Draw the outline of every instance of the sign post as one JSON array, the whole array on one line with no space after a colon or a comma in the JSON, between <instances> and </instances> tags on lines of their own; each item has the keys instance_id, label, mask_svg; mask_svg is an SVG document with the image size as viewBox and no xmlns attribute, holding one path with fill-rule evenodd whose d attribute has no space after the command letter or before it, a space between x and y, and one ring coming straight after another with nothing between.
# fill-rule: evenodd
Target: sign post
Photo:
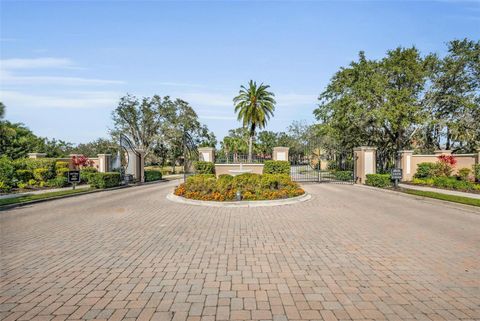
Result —
<instances>
[{"instance_id":1,"label":"sign post","mask_svg":"<svg viewBox=\"0 0 480 321\"><path fill-rule=\"evenodd\" d=\"M80 183L80 171L78 170L68 171L68 182L73 184L73 190L75 190L76 184L79 183Z\"/></svg>"},{"instance_id":2,"label":"sign post","mask_svg":"<svg viewBox=\"0 0 480 321\"><path fill-rule=\"evenodd\" d=\"M399 179L400 181L402 178L402 169L400 168L395 168L391 170L391 177L394 181L394 184L395 188L398 188Z\"/></svg>"}]
</instances>

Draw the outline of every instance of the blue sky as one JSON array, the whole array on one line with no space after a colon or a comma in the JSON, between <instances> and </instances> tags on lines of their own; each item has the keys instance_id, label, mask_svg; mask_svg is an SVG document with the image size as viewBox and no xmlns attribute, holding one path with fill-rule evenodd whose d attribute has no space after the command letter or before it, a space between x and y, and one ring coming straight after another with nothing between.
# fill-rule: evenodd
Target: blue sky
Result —
<instances>
[{"instance_id":1,"label":"blue sky","mask_svg":"<svg viewBox=\"0 0 480 321\"><path fill-rule=\"evenodd\" d=\"M232 99L237 93L241 84L245 84L251 79L269 84L277 97L278 104L268 129L282 132L294 120L314 121L312 114L318 96L338 68L357 58L358 51L364 50L369 58L381 58L387 50L400 46L416 46L424 53L433 52L444 54L446 42L455 38L480 39L480 2L438 1L351 1L333 2L311 1L253 2L237 1L195 2L51 1L0 1L0 98L7 106L7 120L23 122L38 135L58 138L77 143L108 136L108 129L112 127L111 114L119 98L127 92L139 96L168 95L186 100L194 107L203 122L221 139L230 128L240 127L233 112Z\"/></svg>"}]
</instances>

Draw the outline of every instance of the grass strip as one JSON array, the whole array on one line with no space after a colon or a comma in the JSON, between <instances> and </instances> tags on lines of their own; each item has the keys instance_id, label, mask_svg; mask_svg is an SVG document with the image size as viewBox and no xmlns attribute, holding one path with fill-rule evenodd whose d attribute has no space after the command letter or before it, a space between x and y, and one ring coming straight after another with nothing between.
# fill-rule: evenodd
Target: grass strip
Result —
<instances>
[{"instance_id":1,"label":"grass strip","mask_svg":"<svg viewBox=\"0 0 480 321\"><path fill-rule=\"evenodd\" d=\"M480 207L480 199L466 197L446 194L438 193L437 192L425 191L409 189L402 189L402 191L408 194L425 197L437 199L447 201L463 204Z\"/></svg>"},{"instance_id":2,"label":"grass strip","mask_svg":"<svg viewBox=\"0 0 480 321\"><path fill-rule=\"evenodd\" d=\"M72 194L83 193L95 190L95 188L82 188L84 189L68 190L51 192L40 194L25 195L17 197L8 198L4 199L0 199L0 206L15 204L24 203L32 201L47 199L57 197L70 195Z\"/></svg>"}]
</instances>

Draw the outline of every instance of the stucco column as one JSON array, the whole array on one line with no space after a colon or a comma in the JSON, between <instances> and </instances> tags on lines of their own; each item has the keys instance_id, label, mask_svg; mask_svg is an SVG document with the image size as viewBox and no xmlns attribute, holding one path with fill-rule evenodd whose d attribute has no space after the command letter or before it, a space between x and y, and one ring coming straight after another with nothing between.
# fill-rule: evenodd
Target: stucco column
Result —
<instances>
[{"instance_id":1,"label":"stucco column","mask_svg":"<svg viewBox=\"0 0 480 321\"><path fill-rule=\"evenodd\" d=\"M273 150L273 154L272 156L273 160L278 161L288 161L289 159L289 147L274 147Z\"/></svg>"},{"instance_id":2,"label":"stucco column","mask_svg":"<svg viewBox=\"0 0 480 321\"><path fill-rule=\"evenodd\" d=\"M215 149L212 147L200 147L198 148L199 156L199 161L214 162L215 160Z\"/></svg>"},{"instance_id":3,"label":"stucco column","mask_svg":"<svg viewBox=\"0 0 480 321\"><path fill-rule=\"evenodd\" d=\"M363 146L361 147L354 148L354 175L355 183L361 184L365 184L367 174L376 174L376 153L377 147Z\"/></svg>"},{"instance_id":4,"label":"stucco column","mask_svg":"<svg viewBox=\"0 0 480 321\"><path fill-rule=\"evenodd\" d=\"M44 158L46 157L46 153L28 153L28 157L32 159Z\"/></svg>"},{"instance_id":5,"label":"stucco column","mask_svg":"<svg viewBox=\"0 0 480 321\"><path fill-rule=\"evenodd\" d=\"M144 171L145 155L145 151L142 149L136 149L136 151L138 154L136 168L136 174L135 179L140 182L142 183L145 182Z\"/></svg>"},{"instance_id":6,"label":"stucco column","mask_svg":"<svg viewBox=\"0 0 480 321\"><path fill-rule=\"evenodd\" d=\"M98 154L99 165L98 168L99 172L107 172L111 171L110 167L111 155L112 154Z\"/></svg>"},{"instance_id":7,"label":"stucco column","mask_svg":"<svg viewBox=\"0 0 480 321\"><path fill-rule=\"evenodd\" d=\"M400 162L400 167L402 170L402 181L408 181L412 180L414 173L412 169L412 159L413 151L411 150L403 150L399 152Z\"/></svg>"},{"instance_id":8,"label":"stucco column","mask_svg":"<svg viewBox=\"0 0 480 321\"><path fill-rule=\"evenodd\" d=\"M476 164L480 164L480 147L478 150L477 148L476 163Z\"/></svg>"}]
</instances>

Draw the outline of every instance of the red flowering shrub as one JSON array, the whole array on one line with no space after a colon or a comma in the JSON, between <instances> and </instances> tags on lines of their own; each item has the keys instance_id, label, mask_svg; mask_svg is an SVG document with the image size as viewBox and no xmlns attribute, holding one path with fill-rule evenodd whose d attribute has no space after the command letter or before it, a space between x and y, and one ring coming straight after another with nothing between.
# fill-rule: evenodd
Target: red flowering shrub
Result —
<instances>
[{"instance_id":1,"label":"red flowering shrub","mask_svg":"<svg viewBox=\"0 0 480 321\"><path fill-rule=\"evenodd\" d=\"M71 159L72 164L77 168L84 167L89 167L93 166L94 162L93 161L88 159L86 156L82 155L77 156L73 155Z\"/></svg>"},{"instance_id":2,"label":"red flowering shrub","mask_svg":"<svg viewBox=\"0 0 480 321\"><path fill-rule=\"evenodd\" d=\"M456 165L457 161L455 157L451 155L441 155L437 157L438 160L436 166L435 176L443 176L450 177L453 171L453 167Z\"/></svg>"}]
</instances>

